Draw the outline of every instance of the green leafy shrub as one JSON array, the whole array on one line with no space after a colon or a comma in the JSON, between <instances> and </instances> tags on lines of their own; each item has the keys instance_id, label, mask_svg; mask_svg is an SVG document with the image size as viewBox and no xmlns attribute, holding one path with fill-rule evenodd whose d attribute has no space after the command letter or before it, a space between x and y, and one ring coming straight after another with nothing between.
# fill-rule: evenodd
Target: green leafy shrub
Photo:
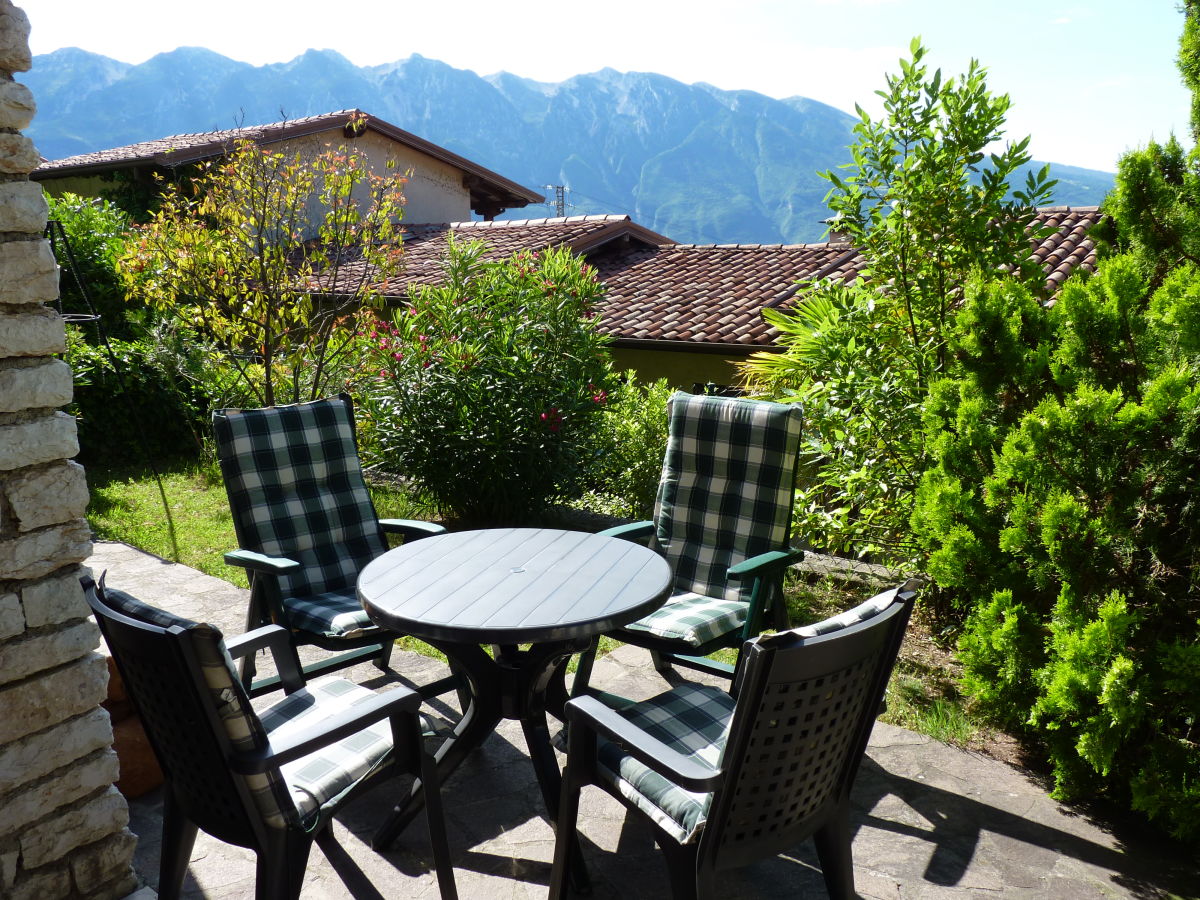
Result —
<instances>
[{"instance_id":1,"label":"green leafy shrub","mask_svg":"<svg viewBox=\"0 0 1200 900\"><path fill-rule=\"evenodd\" d=\"M589 489L579 504L585 508L608 515L643 520L652 516L668 436L667 402L673 391L665 379L645 384L638 383L631 372L626 372L607 398L585 479Z\"/></svg>"},{"instance_id":2,"label":"green leafy shrub","mask_svg":"<svg viewBox=\"0 0 1200 900\"><path fill-rule=\"evenodd\" d=\"M940 69L930 73L919 38L912 40L910 60L900 60L900 73L888 76L883 98L884 115L876 121L860 109L848 174L824 173L832 186L826 198L837 227L862 252L866 265L853 285L837 279L806 284L789 313L765 311L784 353L756 353L743 369L750 387L767 395L803 403L806 416L805 470L796 499L793 528L808 545L846 555L868 556L900 566L920 562L908 526L915 488L929 460L920 414L934 383L953 368L946 338L961 305L963 286L974 272L1006 272L1040 292L1045 275L1029 257L1029 230L1039 205L1047 201L1053 186L1047 167L1029 174L1021 187L1009 182L1029 159L1029 138L1006 144L999 153L989 150L1002 137L1010 98L987 90L986 71L974 60L960 77L943 79Z\"/></svg>"},{"instance_id":3,"label":"green leafy shrub","mask_svg":"<svg viewBox=\"0 0 1200 900\"><path fill-rule=\"evenodd\" d=\"M408 304L367 336L369 378L362 405L369 435L363 446L375 451L384 468L411 479L422 495L440 511L476 525L522 522L553 498L579 491L614 376L591 310L602 289L592 270L568 252L522 253L502 262L485 262L481 245L451 244L440 283L413 291Z\"/></svg>"},{"instance_id":4,"label":"green leafy shrub","mask_svg":"<svg viewBox=\"0 0 1200 900\"><path fill-rule=\"evenodd\" d=\"M74 395L71 410L78 418L79 456L84 463L108 466L142 465L166 458L195 459L200 455L208 428L209 399L203 388L192 382L166 358L155 340L128 341L111 338L107 347L88 344L75 329L69 329L67 360L74 372Z\"/></svg>"},{"instance_id":5,"label":"green leafy shrub","mask_svg":"<svg viewBox=\"0 0 1200 900\"><path fill-rule=\"evenodd\" d=\"M61 307L64 314L87 315L93 312L101 316L104 331L113 336L127 338L131 336L130 318L138 319L137 311L131 312L126 300L126 292L117 268L117 260L123 251L132 227L130 217L120 208L105 200L66 193L61 198L47 197L50 218L60 223L70 244L70 252L56 241L55 250L63 273L60 281ZM75 279L83 283L91 302L90 308ZM93 328L84 333L93 340L99 332Z\"/></svg>"},{"instance_id":6,"label":"green leafy shrub","mask_svg":"<svg viewBox=\"0 0 1200 900\"><path fill-rule=\"evenodd\" d=\"M1015 282L975 287L949 341L959 358L960 374L937 384L925 413L925 434L934 463L919 487L913 524L929 555L928 571L940 587L956 596L966 623L959 645L965 689L999 718L1037 733L1048 749L1060 798L1106 793L1155 819L1182 838L1200 840L1200 497L1200 350L1194 338L1194 298L1200 295L1200 270L1190 265L1175 269L1155 291L1145 266L1130 255L1106 260L1093 278L1068 281L1056 305L1047 309Z\"/></svg>"}]
</instances>

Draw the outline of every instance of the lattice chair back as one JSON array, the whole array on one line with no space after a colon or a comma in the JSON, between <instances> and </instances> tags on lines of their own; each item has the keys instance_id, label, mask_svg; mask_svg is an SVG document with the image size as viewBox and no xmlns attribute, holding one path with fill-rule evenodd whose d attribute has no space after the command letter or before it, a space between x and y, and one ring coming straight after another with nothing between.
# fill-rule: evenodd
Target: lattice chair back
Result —
<instances>
[{"instance_id":1,"label":"lattice chair back","mask_svg":"<svg viewBox=\"0 0 1200 900\"><path fill-rule=\"evenodd\" d=\"M743 651L736 706L722 761L727 779L713 796L702 852L717 856L721 868L739 865L792 848L831 818L831 811L846 801L863 755L908 621L914 591L906 585L876 597L847 614L858 624L828 620L816 627L757 637Z\"/></svg>"},{"instance_id":2,"label":"lattice chair back","mask_svg":"<svg viewBox=\"0 0 1200 900\"><path fill-rule=\"evenodd\" d=\"M245 410L219 409L213 417L218 453L240 547L275 557L286 557L302 563L298 572L280 576L279 586L282 596L305 596L353 589L359 570L388 549L364 478L356 446L352 400L344 395L306 403Z\"/></svg>"},{"instance_id":3,"label":"lattice chair back","mask_svg":"<svg viewBox=\"0 0 1200 900\"><path fill-rule=\"evenodd\" d=\"M669 437L654 513L655 539L674 569L674 590L734 601L749 602L754 580L729 582L725 574L730 567L762 552L781 549L788 544L797 460L803 424L800 406L736 398L676 393L668 401Z\"/></svg>"},{"instance_id":4,"label":"lattice chair back","mask_svg":"<svg viewBox=\"0 0 1200 900\"><path fill-rule=\"evenodd\" d=\"M242 846L261 844L264 826L278 828L298 822L299 813L278 770L246 777L232 773L228 764L232 751L250 751L267 746L266 734L239 681L218 629L146 605L123 592L85 582L85 593L160 764L168 786L184 815L201 829L225 841Z\"/></svg>"}]
</instances>

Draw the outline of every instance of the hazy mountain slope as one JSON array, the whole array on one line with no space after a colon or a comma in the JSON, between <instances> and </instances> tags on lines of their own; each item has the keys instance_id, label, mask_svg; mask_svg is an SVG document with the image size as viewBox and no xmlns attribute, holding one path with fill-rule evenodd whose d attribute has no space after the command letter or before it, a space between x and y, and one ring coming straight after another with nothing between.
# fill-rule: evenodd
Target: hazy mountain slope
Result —
<instances>
[{"instance_id":1,"label":"hazy mountain slope","mask_svg":"<svg viewBox=\"0 0 1200 900\"><path fill-rule=\"evenodd\" d=\"M516 181L553 196L547 185L568 184L569 214L619 212L678 240L694 242L794 242L819 239L826 183L816 174L846 161L853 116L800 96L780 101L749 91L723 91L705 84L687 85L661 75L604 70L548 85L504 73L484 77L418 56L381 66L357 67L335 52L311 50L289 62L255 67L200 48L181 48L133 66L73 48L34 58L34 69L23 77L38 99L39 113L28 131L45 157L56 158L173 134L221 129L358 107L476 161ZM1095 204L1112 184L1112 175L1066 166L1054 166L1061 183L1056 203ZM509 212L516 217L554 214L546 205Z\"/></svg>"}]
</instances>

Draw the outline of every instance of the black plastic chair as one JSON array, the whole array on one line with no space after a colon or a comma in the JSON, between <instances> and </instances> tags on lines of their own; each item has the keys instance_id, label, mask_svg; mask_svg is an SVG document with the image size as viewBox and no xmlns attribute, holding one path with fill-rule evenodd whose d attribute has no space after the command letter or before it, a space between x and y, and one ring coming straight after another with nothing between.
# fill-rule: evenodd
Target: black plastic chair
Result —
<instances>
[{"instance_id":1,"label":"black plastic chair","mask_svg":"<svg viewBox=\"0 0 1200 900\"><path fill-rule=\"evenodd\" d=\"M779 631L789 625L781 587L785 570L805 555L789 545L794 489L802 431L802 411L798 405L676 392L668 403L669 437L652 520L619 526L600 533L631 540L646 540L670 561L674 574L673 592L663 607L610 635L651 651L657 669L664 672L672 664L732 678L731 667L704 657L721 648L738 647L770 626ZM585 693L595 649L581 657L571 694Z\"/></svg>"},{"instance_id":2,"label":"black plastic chair","mask_svg":"<svg viewBox=\"0 0 1200 900\"><path fill-rule=\"evenodd\" d=\"M84 578L83 588L165 777L162 844L158 893L163 898L179 897L198 828L225 842L253 849L257 855L256 898L299 898L312 842L332 840L331 818L347 801L383 777L410 772L422 780L436 872L443 899L457 897L444 825L436 764L423 745L419 694L403 687L379 694L333 676L305 686L294 663L285 630L270 625L224 643L218 629L175 616ZM231 662L234 656L266 648L276 655L286 696L260 715L254 712Z\"/></svg>"},{"instance_id":3,"label":"black plastic chair","mask_svg":"<svg viewBox=\"0 0 1200 900\"><path fill-rule=\"evenodd\" d=\"M613 698L577 697L565 706L570 725L568 759L560 804L550 900L564 898L581 788L588 783L599 786L633 810L648 817L667 862L674 899L715 897L714 872L773 856L812 836L831 898L855 898L849 821L850 793L910 615L915 582L875 596L853 610L812 626L755 638L744 646L732 692L690 682L642 703L615 703Z\"/></svg>"},{"instance_id":4,"label":"black plastic chair","mask_svg":"<svg viewBox=\"0 0 1200 900\"><path fill-rule=\"evenodd\" d=\"M247 631L269 623L285 627L296 645L314 645L339 653L301 668L306 677L338 669L375 657L377 667L386 671L396 634L372 624L356 597L355 582L361 568L388 549L386 532L411 540L445 531L441 526L416 520L379 519L364 478L357 449L352 399L344 394L313 402L256 409L220 409L212 414L218 454L240 549L225 554L225 562L248 570L251 586ZM252 697L279 687L275 678L255 680L254 656L249 654L242 662L242 679ZM421 689L426 698L443 692L459 682L445 679Z\"/></svg>"}]
</instances>

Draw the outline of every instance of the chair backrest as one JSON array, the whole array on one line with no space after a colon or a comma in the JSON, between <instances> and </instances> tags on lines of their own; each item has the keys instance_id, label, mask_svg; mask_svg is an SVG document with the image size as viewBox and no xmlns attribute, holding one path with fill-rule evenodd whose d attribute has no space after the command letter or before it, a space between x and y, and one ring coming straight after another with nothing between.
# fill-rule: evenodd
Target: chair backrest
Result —
<instances>
[{"instance_id":1,"label":"chair backrest","mask_svg":"<svg viewBox=\"0 0 1200 900\"><path fill-rule=\"evenodd\" d=\"M174 797L184 814L200 828L220 839L243 846L260 846L264 827L281 827L299 820L295 805L278 770L252 776L236 775L228 765L234 751L249 751L267 746L266 734L237 677L219 630L208 624L197 623L147 605L127 594L84 579L85 594Z\"/></svg>"},{"instance_id":2,"label":"chair backrest","mask_svg":"<svg viewBox=\"0 0 1200 900\"><path fill-rule=\"evenodd\" d=\"M727 568L762 552L780 549L788 544L798 454L802 428L802 414L799 406L727 397L692 395L677 391L668 402L669 437L654 513L656 541L675 571L675 589L726 599L749 601L753 581L728 583Z\"/></svg>"},{"instance_id":3,"label":"chair backrest","mask_svg":"<svg viewBox=\"0 0 1200 900\"><path fill-rule=\"evenodd\" d=\"M910 614L916 584L911 582L871 598L857 608L816 626L756 637L744 646L736 706L722 761L727 778L713 798L700 851L720 858L720 866L737 865L780 852L813 834L848 795L866 747Z\"/></svg>"},{"instance_id":4,"label":"chair backrest","mask_svg":"<svg viewBox=\"0 0 1200 900\"><path fill-rule=\"evenodd\" d=\"M388 549L362 471L356 444L352 402L345 394L312 402L259 409L220 409L212 414L218 453L240 548L269 555L290 558L302 563L299 571L279 579L282 596L303 596L352 588L361 568Z\"/></svg>"}]
</instances>

